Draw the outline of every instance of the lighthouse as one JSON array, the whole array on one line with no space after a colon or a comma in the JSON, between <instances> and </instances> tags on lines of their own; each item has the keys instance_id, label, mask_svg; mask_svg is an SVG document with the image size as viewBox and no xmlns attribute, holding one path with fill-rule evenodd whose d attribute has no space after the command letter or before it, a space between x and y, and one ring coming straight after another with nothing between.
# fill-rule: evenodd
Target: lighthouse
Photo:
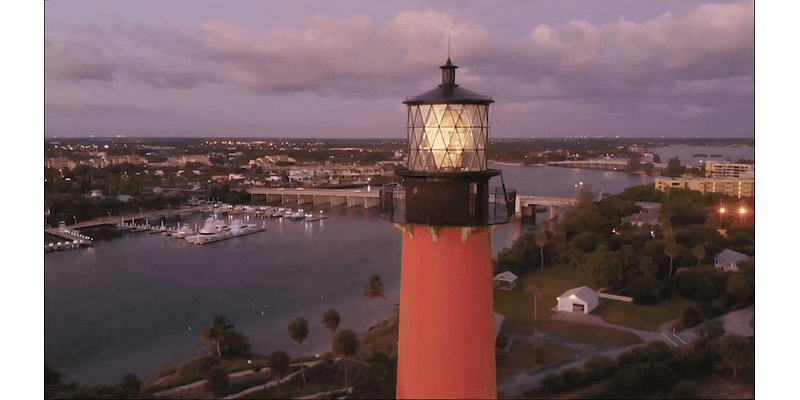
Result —
<instances>
[{"instance_id":1,"label":"lighthouse","mask_svg":"<svg viewBox=\"0 0 800 400\"><path fill-rule=\"evenodd\" d=\"M401 229L403 238L399 319L397 398L496 398L495 333L492 288L491 235L493 227L507 223L513 214L516 193L503 185L501 170L487 168L489 108L493 98L464 89L455 83L456 67L449 58L442 67L442 83L432 90L405 100L407 107L407 167L394 173L402 178L402 184L384 187L381 194L381 207L384 217ZM490 186L490 181L496 182L499 176L500 185Z\"/></svg>"}]
</instances>

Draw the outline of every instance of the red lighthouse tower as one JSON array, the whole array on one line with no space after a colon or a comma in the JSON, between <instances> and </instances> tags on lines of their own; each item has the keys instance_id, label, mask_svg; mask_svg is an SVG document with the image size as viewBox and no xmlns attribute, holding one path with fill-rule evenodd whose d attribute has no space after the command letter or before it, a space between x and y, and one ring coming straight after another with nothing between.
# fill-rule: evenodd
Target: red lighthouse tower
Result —
<instances>
[{"instance_id":1,"label":"red lighthouse tower","mask_svg":"<svg viewBox=\"0 0 800 400\"><path fill-rule=\"evenodd\" d=\"M487 168L489 109L492 99L455 85L455 67L449 58L442 68L442 84L432 90L404 101L408 108L408 167L395 173L403 178L402 185L382 191L382 208L385 218L395 223L403 232L397 389L397 398L491 398L496 396L491 250L491 226L507 223L514 210L515 192L506 190L504 186L492 188L489 184L491 177L501 176L501 171Z\"/></svg>"}]
</instances>

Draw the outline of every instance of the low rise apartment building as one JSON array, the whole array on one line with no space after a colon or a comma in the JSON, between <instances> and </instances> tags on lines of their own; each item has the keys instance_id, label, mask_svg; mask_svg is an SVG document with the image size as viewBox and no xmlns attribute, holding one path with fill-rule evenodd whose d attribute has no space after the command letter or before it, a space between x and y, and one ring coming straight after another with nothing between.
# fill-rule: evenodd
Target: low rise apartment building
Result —
<instances>
[{"instance_id":1,"label":"low rise apartment building","mask_svg":"<svg viewBox=\"0 0 800 400\"><path fill-rule=\"evenodd\" d=\"M73 169L79 165L78 163L65 157L52 157L48 158L45 158L45 168L61 169L64 168L69 169Z\"/></svg>"},{"instance_id":2,"label":"low rise apartment building","mask_svg":"<svg viewBox=\"0 0 800 400\"><path fill-rule=\"evenodd\" d=\"M655 179L655 186L657 190L665 191L675 188L695 190L705 193L721 193L732 196L741 197L753 197L755 193L754 179L740 178L702 178L684 177L678 178L660 177Z\"/></svg>"},{"instance_id":3,"label":"low rise apartment building","mask_svg":"<svg viewBox=\"0 0 800 400\"><path fill-rule=\"evenodd\" d=\"M707 161L705 164L706 177L721 178L747 178L754 179L755 168L755 164L748 164L725 162Z\"/></svg>"}]
</instances>

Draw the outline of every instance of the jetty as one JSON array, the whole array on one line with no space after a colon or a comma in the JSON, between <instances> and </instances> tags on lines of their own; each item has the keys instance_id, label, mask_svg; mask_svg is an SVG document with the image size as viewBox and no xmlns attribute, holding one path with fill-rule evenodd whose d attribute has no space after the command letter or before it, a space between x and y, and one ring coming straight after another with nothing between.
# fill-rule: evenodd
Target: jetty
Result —
<instances>
[{"instance_id":1,"label":"jetty","mask_svg":"<svg viewBox=\"0 0 800 400\"><path fill-rule=\"evenodd\" d=\"M63 227L58 228L45 228L45 237L47 242L44 246L45 252L51 252L89 247L92 246L94 239L79 232Z\"/></svg>"}]
</instances>

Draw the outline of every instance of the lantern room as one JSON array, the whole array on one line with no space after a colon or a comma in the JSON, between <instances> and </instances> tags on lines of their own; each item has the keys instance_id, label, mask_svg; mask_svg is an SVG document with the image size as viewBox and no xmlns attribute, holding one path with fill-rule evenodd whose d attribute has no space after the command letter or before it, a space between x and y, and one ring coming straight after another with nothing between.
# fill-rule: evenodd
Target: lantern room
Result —
<instances>
[{"instance_id":1,"label":"lantern room","mask_svg":"<svg viewBox=\"0 0 800 400\"><path fill-rule=\"evenodd\" d=\"M489 105L494 102L491 97L481 95L461 87L455 83L456 66L448 59L442 68L442 83L432 90L405 100L408 111L407 128L408 150L407 168L395 172L404 179L402 188L384 189L381 203L382 210L392 222L424 224L439 226L480 226L506 223L513 212L516 193L505 189L500 170L488 168L487 163L489 120ZM489 178L500 176L501 185L492 187Z\"/></svg>"},{"instance_id":2,"label":"lantern room","mask_svg":"<svg viewBox=\"0 0 800 400\"><path fill-rule=\"evenodd\" d=\"M446 64L442 66L442 84L432 90L417 96L409 98L404 102L408 107L408 170L420 172L463 172L487 170L487 160L486 155L489 124L489 104L494 101L490 98L462 88L455 84L455 66L448 57Z\"/></svg>"}]
</instances>

